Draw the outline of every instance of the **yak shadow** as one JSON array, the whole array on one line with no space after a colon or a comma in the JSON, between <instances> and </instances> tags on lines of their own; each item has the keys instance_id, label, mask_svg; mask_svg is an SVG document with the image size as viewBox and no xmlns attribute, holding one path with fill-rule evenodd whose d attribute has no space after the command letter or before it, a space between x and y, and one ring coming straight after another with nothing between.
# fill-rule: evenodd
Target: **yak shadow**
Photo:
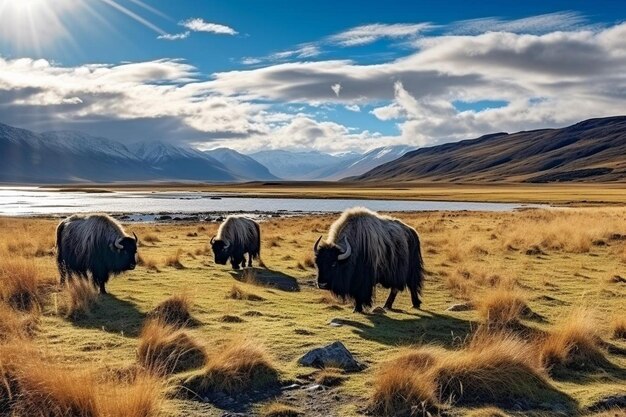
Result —
<instances>
[{"instance_id":1,"label":"yak shadow","mask_svg":"<svg viewBox=\"0 0 626 417\"><path fill-rule=\"evenodd\" d=\"M238 281L266 287L268 287L288 292L300 292L300 286L296 278L281 272L275 270L250 267L240 270L230 271L230 274Z\"/></svg>"},{"instance_id":2,"label":"yak shadow","mask_svg":"<svg viewBox=\"0 0 626 417\"><path fill-rule=\"evenodd\" d=\"M478 323L446 315L439 314L424 310L413 313L405 312L403 317L391 317L387 314L368 314L362 315L369 323L348 319L336 319L341 324L354 327L354 333L365 339L392 346L403 345L412 345L418 343L435 343L445 346L450 346L464 340L472 330L478 327Z\"/></svg>"},{"instance_id":3,"label":"yak shadow","mask_svg":"<svg viewBox=\"0 0 626 417\"><path fill-rule=\"evenodd\" d=\"M79 316L79 317L68 318L74 326L93 329L100 329L111 333L122 334L123 336L134 337L138 336L144 320L146 318L146 314L138 309L136 305L129 301L120 299L110 294L99 295L97 304L89 314Z\"/></svg>"}]
</instances>

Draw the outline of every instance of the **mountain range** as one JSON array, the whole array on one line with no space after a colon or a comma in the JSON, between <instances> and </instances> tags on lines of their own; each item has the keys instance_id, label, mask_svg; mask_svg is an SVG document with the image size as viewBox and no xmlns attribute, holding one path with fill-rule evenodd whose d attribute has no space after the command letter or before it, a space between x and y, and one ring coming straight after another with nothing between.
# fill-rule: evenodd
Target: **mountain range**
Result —
<instances>
[{"instance_id":1,"label":"mountain range","mask_svg":"<svg viewBox=\"0 0 626 417\"><path fill-rule=\"evenodd\" d=\"M332 180L363 173L377 165L391 160L410 149L406 147L381 148L364 154L351 153L332 155L316 151L306 152L293 152L281 150L269 150L250 155L245 155L228 148L221 148L205 151L158 141L147 140L126 145L113 140L72 131L64 131L37 133L0 123L0 183L50 183L174 181L199 181L222 182L289 180Z\"/></svg>"},{"instance_id":2,"label":"mountain range","mask_svg":"<svg viewBox=\"0 0 626 417\"><path fill-rule=\"evenodd\" d=\"M570 181L603 182L626 181L626 115L586 120L564 128L524 131L510 134L497 133L468 140L419 149L408 153L390 163L380 165L364 174L350 179L355 181L386 182L412 181L419 182L468 182L472 183L513 182L537 183Z\"/></svg>"}]
</instances>

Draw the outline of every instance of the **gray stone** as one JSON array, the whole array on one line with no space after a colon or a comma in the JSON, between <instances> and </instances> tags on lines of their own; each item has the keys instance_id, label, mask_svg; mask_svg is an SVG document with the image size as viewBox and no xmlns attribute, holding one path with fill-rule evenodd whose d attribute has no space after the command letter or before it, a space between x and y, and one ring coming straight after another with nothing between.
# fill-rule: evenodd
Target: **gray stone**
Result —
<instances>
[{"instance_id":1,"label":"gray stone","mask_svg":"<svg viewBox=\"0 0 626 417\"><path fill-rule=\"evenodd\" d=\"M470 303L457 303L459 304L454 304L445 310L447 311L469 311L474 309L474 306Z\"/></svg>"},{"instance_id":2,"label":"gray stone","mask_svg":"<svg viewBox=\"0 0 626 417\"><path fill-rule=\"evenodd\" d=\"M613 396L608 396L600 399L593 404L589 407L589 411L593 412L607 410L614 408L622 408L620 409L626 408L626 395L611 395Z\"/></svg>"},{"instance_id":3,"label":"gray stone","mask_svg":"<svg viewBox=\"0 0 626 417\"><path fill-rule=\"evenodd\" d=\"M300 365L304 366L320 368L329 367L338 367L349 372L356 372L361 370L365 367L356 360L347 348L341 342L337 341L325 347L313 349L300 358L298 362Z\"/></svg>"},{"instance_id":4,"label":"gray stone","mask_svg":"<svg viewBox=\"0 0 626 417\"><path fill-rule=\"evenodd\" d=\"M343 326L343 324L340 319L334 318L329 323L330 326L335 327L339 327Z\"/></svg>"}]
</instances>

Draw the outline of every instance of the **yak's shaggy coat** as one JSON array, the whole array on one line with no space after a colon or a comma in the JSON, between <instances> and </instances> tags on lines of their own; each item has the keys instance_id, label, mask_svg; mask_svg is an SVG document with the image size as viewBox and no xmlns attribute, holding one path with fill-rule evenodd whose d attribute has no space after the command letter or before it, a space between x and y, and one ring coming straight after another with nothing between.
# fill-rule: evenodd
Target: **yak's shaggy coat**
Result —
<instances>
[{"instance_id":1,"label":"yak's shaggy coat","mask_svg":"<svg viewBox=\"0 0 626 417\"><path fill-rule=\"evenodd\" d=\"M241 216L230 216L220 225L215 239L212 244L215 255L216 263L225 264L229 257L235 270L241 264L245 265L244 254L248 254L249 258L248 262L248 266L252 266L252 259L256 259L260 257L261 237L260 228L257 222L251 219Z\"/></svg>"},{"instance_id":2,"label":"yak's shaggy coat","mask_svg":"<svg viewBox=\"0 0 626 417\"><path fill-rule=\"evenodd\" d=\"M111 273L116 274L129 269L133 269L135 265L136 239L127 235L120 224L109 216L101 214L92 215L73 215L62 221L57 228L57 261L62 284L68 275L76 274L87 279L87 273L91 272L94 283L100 287L101 292L105 292L105 285ZM122 245L124 249L119 249L115 247L116 242Z\"/></svg>"},{"instance_id":3,"label":"yak's shaggy coat","mask_svg":"<svg viewBox=\"0 0 626 417\"><path fill-rule=\"evenodd\" d=\"M391 308L397 292L409 288L412 297L413 307L420 308L420 296L424 272L418 233L414 229L397 219L387 216L383 216L364 208L354 208L345 211L331 226L327 241L320 246L316 259L318 266L318 274L323 269L330 271L329 290L342 297L350 297L355 300L356 310L360 311L363 306L372 306L375 285L380 284L386 288L390 288L391 292L384 307ZM324 262L322 252L336 250L340 254L346 251L346 241L350 245L351 255L344 261L336 262L335 258L325 259L337 265L330 269L320 267L319 262Z\"/></svg>"}]
</instances>

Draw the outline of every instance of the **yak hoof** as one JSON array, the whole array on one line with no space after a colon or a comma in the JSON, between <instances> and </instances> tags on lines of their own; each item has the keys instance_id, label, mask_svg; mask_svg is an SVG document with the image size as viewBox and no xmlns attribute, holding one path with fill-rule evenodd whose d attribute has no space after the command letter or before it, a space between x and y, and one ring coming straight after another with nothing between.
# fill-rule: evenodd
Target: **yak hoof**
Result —
<instances>
[{"instance_id":1,"label":"yak hoof","mask_svg":"<svg viewBox=\"0 0 626 417\"><path fill-rule=\"evenodd\" d=\"M417 304L416 306L414 303L413 307L414 309L421 310L421 304Z\"/></svg>"}]
</instances>

